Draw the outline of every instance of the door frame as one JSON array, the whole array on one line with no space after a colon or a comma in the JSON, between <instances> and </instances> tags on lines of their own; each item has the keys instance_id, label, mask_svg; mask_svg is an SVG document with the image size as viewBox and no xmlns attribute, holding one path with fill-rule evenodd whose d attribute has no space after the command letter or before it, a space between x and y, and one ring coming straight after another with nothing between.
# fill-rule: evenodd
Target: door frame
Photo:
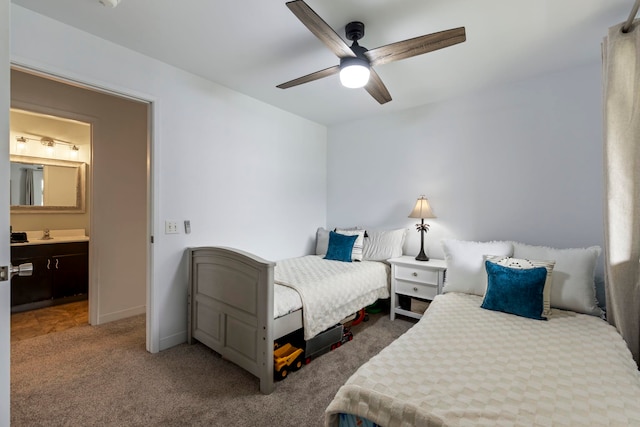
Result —
<instances>
[{"instance_id":1,"label":"door frame","mask_svg":"<svg viewBox=\"0 0 640 427\"><path fill-rule=\"evenodd\" d=\"M148 228L147 233L146 294L146 350L152 353L160 352L160 323L158 311L157 296L154 287L154 231L158 222L157 213L159 212L158 199L154 194L159 187L158 166L159 160L159 144L157 143L159 131L159 100L154 96L109 83L65 71L23 59L17 59L11 58L11 68L45 78L89 90L141 102L148 104L147 131L147 171L146 175L148 188L147 209ZM92 304L92 289L94 285L94 280L90 280L89 287L90 311ZM82 118L78 116L79 120L94 122L96 118L88 117ZM92 261L90 256L90 267L97 264Z\"/></svg>"}]
</instances>

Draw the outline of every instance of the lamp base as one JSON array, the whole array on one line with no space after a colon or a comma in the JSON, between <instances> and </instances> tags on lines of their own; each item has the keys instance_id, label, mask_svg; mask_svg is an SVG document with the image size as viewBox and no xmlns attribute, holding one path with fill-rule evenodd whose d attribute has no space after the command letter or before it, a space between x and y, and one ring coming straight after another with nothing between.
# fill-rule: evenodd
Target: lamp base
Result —
<instances>
[{"instance_id":1,"label":"lamp base","mask_svg":"<svg viewBox=\"0 0 640 427\"><path fill-rule=\"evenodd\" d=\"M420 225L419 223L417 228L420 230L421 240L420 251L418 255L414 258L418 261L429 261L429 259L424 250L424 236L425 232L428 228L428 226L425 227L424 223L424 219L421 219L421 223Z\"/></svg>"},{"instance_id":2,"label":"lamp base","mask_svg":"<svg viewBox=\"0 0 640 427\"><path fill-rule=\"evenodd\" d=\"M421 252L414 258L418 261L429 261L429 257L425 254L423 250L421 250Z\"/></svg>"}]
</instances>

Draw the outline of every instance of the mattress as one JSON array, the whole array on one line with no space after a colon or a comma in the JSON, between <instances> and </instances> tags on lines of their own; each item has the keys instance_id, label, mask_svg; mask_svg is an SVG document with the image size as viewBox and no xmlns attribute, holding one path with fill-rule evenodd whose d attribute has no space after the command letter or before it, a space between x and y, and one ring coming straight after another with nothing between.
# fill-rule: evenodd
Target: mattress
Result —
<instances>
[{"instance_id":1,"label":"mattress","mask_svg":"<svg viewBox=\"0 0 640 427\"><path fill-rule=\"evenodd\" d=\"M360 368L340 389L326 411L326 425L338 426L340 413L354 414L384 426L469 426L473 425L510 426L559 426L580 425L617 426L640 425L640 373L626 345L615 329L600 318L554 309L548 321L533 320L480 308L482 297L458 293L449 293L436 297L421 320L401 337Z\"/></svg>"}]
</instances>

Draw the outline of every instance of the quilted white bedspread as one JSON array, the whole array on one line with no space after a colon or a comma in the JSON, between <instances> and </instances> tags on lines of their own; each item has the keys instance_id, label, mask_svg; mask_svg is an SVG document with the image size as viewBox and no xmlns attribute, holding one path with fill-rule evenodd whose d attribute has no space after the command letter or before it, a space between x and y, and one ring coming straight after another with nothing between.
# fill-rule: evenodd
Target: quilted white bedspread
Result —
<instances>
[{"instance_id":1,"label":"quilted white bedspread","mask_svg":"<svg viewBox=\"0 0 640 427\"><path fill-rule=\"evenodd\" d=\"M456 293L449 293L435 298L423 318L406 333L360 368L337 393L326 412L326 425L338 426L338 412L360 415L383 426L588 426L640 426L640 374L623 340L613 327L597 317L554 309L548 321L533 320L480 308L482 297Z\"/></svg>"},{"instance_id":2,"label":"quilted white bedspread","mask_svg":"<svg viewBox=\"0 0 640 427\"><path fill-rule=\"evenodd\" d=\"M274 271L274 283L287 286L295 289L300 295L303 305L303 322L305 339L309 339L362 308L373 303L378 299L389 297L389 266L381 262L366 261L358 262L345 262L326 260L319 256L311 255L302 257L286 259L277 262Z\"/></svg>"},{"instance_id":3,"label":"quilted white bedspread","mask_svg":"<svg viewBox=\"0 0 640 427\"><path fill-rule=\"evenodd\" d=\"M302 308L302 301L298 292L289 287L276 284L274 284L274 320Z\"/></svg>"}]
</instances>

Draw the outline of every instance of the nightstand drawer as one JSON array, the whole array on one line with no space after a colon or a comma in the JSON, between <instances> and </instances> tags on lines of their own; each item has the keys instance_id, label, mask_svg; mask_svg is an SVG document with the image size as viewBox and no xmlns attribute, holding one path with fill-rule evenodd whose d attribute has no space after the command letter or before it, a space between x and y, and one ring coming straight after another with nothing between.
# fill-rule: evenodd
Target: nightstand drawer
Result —
<instances>
[{"instance_id":1,"label":"nightstand drawer","mask_svg":"<svg viewBox=\"0 0 640 427\"><path fill-rule=\"evenodd\" d=\"M422 284L400 281L399 279L396 283L395 293L401 294L415 297L423 299L433 300L438 293L438 289L437 282L433 284Z\"/></svg>"},{"instance_id":2,"label":"nightstand drawer","mask_svg":"<svg viewBox=\"0 0 640 427\"><path fill-rule=\"evenodd\" d=\"M419 269L407 266L402 266L398 265L395 269L395 278L403 280L414 281L422 283L437 285L438 283L438 271L434 270Z\"/></svg>"}]
</instances>

